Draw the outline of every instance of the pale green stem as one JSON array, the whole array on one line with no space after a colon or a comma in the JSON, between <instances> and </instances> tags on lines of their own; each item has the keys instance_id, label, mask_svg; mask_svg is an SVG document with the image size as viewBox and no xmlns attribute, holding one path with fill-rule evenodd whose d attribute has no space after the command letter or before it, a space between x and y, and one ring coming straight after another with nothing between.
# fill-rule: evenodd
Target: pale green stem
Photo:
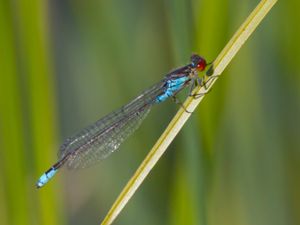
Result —
<instances>
[{"instance_id":1,"label":"pale green stem","mask_svg":"<svg viewBox=\"0 0 300 225\"><path fill-rule=\"evenodd\" d=\"M101 224L103 225L107 225L112 223L130 199L162 155L183 126L191 114L186 112L182 107L174 117L166 129L148 154L140 166L124 188L113 205ZM209 70L213 78L207 78L207 84L206 88L202 87L197 88L194 93L202 95L201 97L196 99L192 97L187 98L184 104L184 108L189 112L193 112L205 95L205 94L212 86L241 47L257 27L273 6L278 0L262 0L237 31L214 62L212 66Z\"/></svg>"}]
</instances>

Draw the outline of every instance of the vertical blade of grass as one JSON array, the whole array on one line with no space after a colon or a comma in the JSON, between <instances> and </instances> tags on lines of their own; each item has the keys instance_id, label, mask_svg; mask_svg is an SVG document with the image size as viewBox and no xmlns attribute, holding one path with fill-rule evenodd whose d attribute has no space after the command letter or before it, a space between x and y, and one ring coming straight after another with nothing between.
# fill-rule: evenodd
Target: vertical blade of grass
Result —
<instances>
[{"instance_id":1,"label":"vertical blade of grass","mask_svg":"<svg viewBox=\"0 0 300 225\"><path fill-rule=\"evenodd\" d=\"M229 7L229 0L223 0L201 1L196 0L193 1L194 17L195 28L196 32L194 41L197 50L203 57L204 55L207 61L212 61L222 48L226 42L230 38L232 34L228 32L230 24ZM222 101L225 95L224 85L220 85L218 89L214 90L214 94L210 96L210 101L206 101L205 106L197 112L196 124L201 131L201 135L203 143L203 148L200 150L203 151L206 162L209 162L213 155L213 151L214 135L219 122L217 115L221 114L221 109L223 108ZM231 16L236 18L236 14Z\"/></svg>"},{"instance_id":2,"label":"vertical blade of grass","mask_svg":"<svg viewBox=\"0 0 300 225\"><path fill-rule=\"evenodd\" d=\"M122 191L105 218L102 223L106 225L112 223L127 203L137 189L165 151L166 149L178 133L191 114L182 109L180 109L164 132L156 143L131 179L129 181ZM220 75L241 47L256 28L272 7L277 1L275 0L262 0L238 30L216 59L213 65L210 69L210 75ZM188 111L193 112L194 110L204 97L197 99L189 98L185 101L184 106ZM197 88L194 93L203 94L206 92L205 88ZM209 89L216 80L216 78L208 81Z\"/></svg>"},{"instance_id":3,"label":"vertical blade of grass","mask_svg":"<svg viewBox=\"0 0 300 225\"><path fill-rule=\"evenodd\" d=\"M228 13L229 1L227 0L223 0L201 1L196 0L192 1L193 4L195 28L195 41L196 49L204 56L209 60L213 58L223 46L224 37L228 35L227 31L229 19ZM222 20L219 19L222 18Z\"/></svg>"},{"instance_id":4,"label":"vertical blade of grass","mask_svg":"<svg viewBox=\"0 0 300 225\"><path fill-rule=\"evenodd\" d=\"M169 207L169 220L171 225L190 224L204 224L205 218L203 195L203 180L204 176L199 176L199 172L197 175L191 171L202 171L198 161L202 159L201 158L198 151L199 143L193 132L196 124L192 124L189 129L184 129L179 141L176 146L177 150L187 146L188 151L176 151L175 162L175 170L173 167L172 179L169 193L168 191ZM168 17L169 30L172 43L171 47L174 53L172 55L176 65L180 65L190 56L191 52L195 52L195 46L193 26L193 20L191 12L192 7L190 1L173 0L175 1L168 1L165 10Z\"/></svg>"},{"instance_id":5,"label":"vertical blade of grass","mask_svg":"<svg viewBox=\"0 0 300 225\"><path fill-rule=\"evenodd\" d=\"M22 121L22 111L20 95L20 88L18 84L18 77L14 41L12 26L13 22L9 1L1 1L0 6L0 52L0 66L1 70L0 83L0 162L0 176L1 188L0 193L1 197L0 205L0 209L1 224L25 224L23 225L29 224L28 197L24 185L26 182L26 173L24 165L24 127Z\"/></svg>"},{"instance_id":6,"label":"vertical blade of grass","mask_svg":"<svg viewBox=\"0 0 300 225\"><path fill-rule=\"evenodd\" d=\"M54 192L53 186L50 184L47 189L35 190L35 184L36 180L55 160L56 151L57 147L56 142L56 124L53 77L52 68L50 61L48 33L49 24L47 18L47 2L38 0L30 1L23 0L15 4L16 26L16 30L20 59L19 59L24 77L23 82L27 97L26 107L29 117L28 129L31 147L30 151L33 152L31 156L36 160L36 164L32 163L36 169L33 180L28 184L30 192L34 197L35 203L32 205L35 211L34 216L38 224L59 224L58 211L59 211L58 194ZM30 156L29 160L32 160Z\"/></svg>"}]
</instances>

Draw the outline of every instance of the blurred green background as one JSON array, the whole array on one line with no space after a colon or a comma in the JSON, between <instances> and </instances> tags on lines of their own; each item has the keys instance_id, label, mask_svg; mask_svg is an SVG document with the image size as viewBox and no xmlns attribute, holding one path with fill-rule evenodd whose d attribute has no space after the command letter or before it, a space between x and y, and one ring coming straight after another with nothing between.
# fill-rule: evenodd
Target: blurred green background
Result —
<instances>
[{"instance_id":1,"label":"blurred green background","mask_svg":"<svg viewBox=\"0 0 300 225\"><path fill-rule=\"evenodd\" d=\"M38 0L24 1L0 0L0 225L99 224L119 193L164 129L179 107L171 101L155 106L139 130L108 159L96 166L75 172L62 169L52 181L39 191L34 186L39 176L56 161L56 153L64 139L108 113L126 103L146 88L159 80L170 70L188 62L191 53L198 52L209 61L213 60L259 1L192 0L188 1L172 0L159 1L119 0L106 1L100 0L44 1ZM195 112L152 172L118 218L114 224L173 225L197 224L248 225L289 225L300 224L300 42L299 15L300 2L296 0L279 1L235 58ZM186 92L180 98L184 100Z\"/></svg>"}]
</instances>

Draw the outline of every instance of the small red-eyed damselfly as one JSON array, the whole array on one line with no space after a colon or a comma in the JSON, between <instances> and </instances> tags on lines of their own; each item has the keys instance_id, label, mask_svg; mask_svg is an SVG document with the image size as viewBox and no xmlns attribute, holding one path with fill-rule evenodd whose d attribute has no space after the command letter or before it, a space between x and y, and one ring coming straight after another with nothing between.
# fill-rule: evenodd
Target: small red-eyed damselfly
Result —
<instances>
[{"instance_id":1,"label":"small red-eyed damselfly","mask_svg":"<svg viewBox=\"0 0 300 225\"><path fill-rule=\"evenodd\" d=\"M93 124L84 129L77 134L65 140L60 148L58 161L40 177L36 184L37 188L41 187L49 181L63 165L67 165L67 167L72 169L83 168L93 164L99 160L104 159L117 149L123 141L129 137L140 125L147 115L153 105L162 102L171 97L175 99L177 93L186 87L190 87L190 94L196 85L202 85L201 77L199 79L198 72L204 71L207 65L205 59L195 54L191 56L191 62L187 65L174 70L169 73L159 82L140 94L138 97L119 109L105 116Z\"/></svg>"}]
</instances>

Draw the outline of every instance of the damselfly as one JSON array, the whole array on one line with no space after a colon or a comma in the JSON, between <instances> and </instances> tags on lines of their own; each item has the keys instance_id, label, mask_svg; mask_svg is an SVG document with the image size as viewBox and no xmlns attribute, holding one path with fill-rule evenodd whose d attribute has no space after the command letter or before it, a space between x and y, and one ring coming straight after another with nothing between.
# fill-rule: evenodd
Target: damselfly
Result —
<instances>
[{"instance_id":1,"label":"damselfly","mask_svg":"<svg viewBox=\"0 0 300 225\"><path fill-rule=\"evenodd\" d=\"M205 70L207 64L204 58L203 58L195 54L191 56L191 62L187 65L174 70L167 74L162 80L145 91L126 105L115 111L105 116L101 119L81 131L77 134L65 140L65 141L60 148L59 155L59 160L38 179L36 186L39 188L46 184L56 173L58 169L65 165L72 169L82 168L91 165L96 162L105 158L117 149L123 141L131 135L140 125L143 120L147 115L153 105L162 102L171 97L176 100L176 94L186 87L190 87L190 94L196 85L202 85L202 80L198 76L198 72Z\"/></svg>"}]
</instances>

